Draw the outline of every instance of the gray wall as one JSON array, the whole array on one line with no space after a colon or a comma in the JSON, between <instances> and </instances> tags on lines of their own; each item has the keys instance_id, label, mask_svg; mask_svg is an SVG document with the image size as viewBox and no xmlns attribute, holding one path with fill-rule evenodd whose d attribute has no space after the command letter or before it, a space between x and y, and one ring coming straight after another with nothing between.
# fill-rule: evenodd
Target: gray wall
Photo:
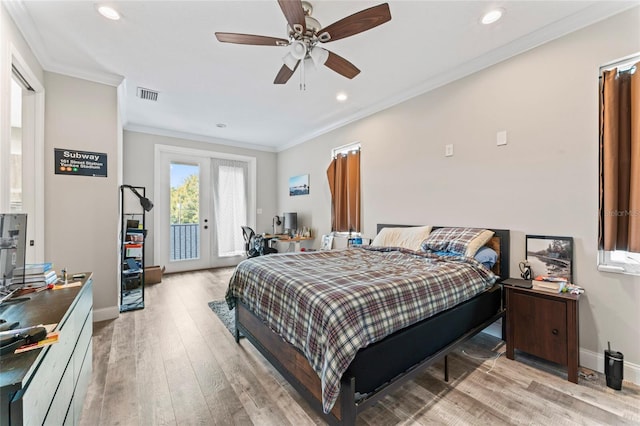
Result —
<instances>
[{"instance_id":1,"label":"gray wall","mask_svg":"<svg viewBox=\"0 0 640 426\"><path fill-rule=\"evenodd\" d=\"M263 213L256 216L256 232L265 232L271 228L272 218L276 213L276 153L223 145L226 141L222 140L218 143L197 141L130 131L124 131L124 156L123 165L124 183L133 185L146 187L147 197L154 201L154 148L156 144L174 146L256 157L257 189L257 208L262 209ZM146 265L155 264L153 249L153 231L154 227L152 210L146 217L147 227L150 231L149 237L146 241Z\"/></svg>"},{"instance_id":2,"label":"gray wall","mask_svg":"<svg viewBox=\"0 0 640 426\"><path fill-rule=\"evenodd\" d=\"M580 340L582 365L602 370L602 352L608 340L625 355L627 365L635 364L635 381L640 383L640 278L596 271L598 214L598 67L604 63L640 51L640 7L549 43L497 65L282 152L278 156L278 208L284 211L297 211L318 235L330 231L330 197L326 177L331 148L355 141L362 142L362 203L364 235L374 236L377 223L402 223L506 228L512 231L512 271L517 271L517 262L524 259L525 234L573 236L575 246L575 278L587 293L580 299ZM311 192L308 196L289 197L286 190L288 177L309 172ZM508 131L508 146L496 147L496 131ZM444 158L445 144L454 144L455 156ZM625 378L634 379L626 370Z\"/></svg>"},{"instance_id":3,"label":"gray wall","mask_svg":"<svg viewBox=\"0 0 640 426\"><path fill-rule=\"evenodd\" d=\"M45 258L54 263L57 270L65 268L70 271L92 271L94 279L94 307L96 320L118 316L118 295L117 279L119 222L118 203L118 154L117 88L45 71L46 102L45 110ZM59 175L54 174L54 147L106 153L108 160L107 177L94 177Z\"/></svg>"}]
</instances>

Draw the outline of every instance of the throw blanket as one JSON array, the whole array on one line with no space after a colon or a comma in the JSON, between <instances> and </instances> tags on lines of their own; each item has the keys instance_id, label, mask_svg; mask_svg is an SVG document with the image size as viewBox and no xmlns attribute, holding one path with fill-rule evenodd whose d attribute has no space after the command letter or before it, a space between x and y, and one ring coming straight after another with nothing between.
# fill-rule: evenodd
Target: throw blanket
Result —
<instances>
[{"instance_id":1,"label":"throw blanket","mask_svg":"<svg viewBox=\"0 0 640 426\"><path fill-rule=\"evenodd\" d=\"M339 394L341 377L359 350L399 330L469 299L492 285L497 277L474 259L461 257L441 257L433 254L398 248L380 247L366 247L341 250L270 255L249 259L240 263L231 279L225 300L232 309L237 297L275 332L304 353L321 380L324 413L330 412Z\"/></svg>"}]
</instances>

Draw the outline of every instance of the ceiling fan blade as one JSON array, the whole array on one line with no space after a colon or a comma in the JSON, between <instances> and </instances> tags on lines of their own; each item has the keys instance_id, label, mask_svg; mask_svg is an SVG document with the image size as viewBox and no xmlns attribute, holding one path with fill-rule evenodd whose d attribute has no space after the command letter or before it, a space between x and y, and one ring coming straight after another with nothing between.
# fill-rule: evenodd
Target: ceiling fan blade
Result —
<instances>
[{"instance_id":1,"label":"ceiling fan blade","mask_svg":"<svg viewBox=\"0 0 640 426\"><path fill-rule=\"evenodd\" d=\"M278 46L285 46L289 44L289 41L285 39L272 37L255 35L234 33L216 32L215 35L219 42L253 45Z\"/></svg>"},{"instance_id":2,"label":"ceiling fan blade","mask_svg":"<svg viewBox=\"0 0 640 426\"><path fill-rule=\"evenodd\" d=\"M294 31L302 33L306 32L306 27L304 11L303 9L301 0L278 0L280 7L290 26ZM296 26L298 26L299 31L297 31Z\"/></svg>"},{"instance_id":3,"label":"ceiling fan blade","mask_svg":"<svg viewBox=\"0 0 640 426\"><path fill-rule=\"evenodd\" d=\"M389 5L385 3L361 11L340 20L319 31L318 31L320 42L328 42L337 40L351 36L368 30L391 20Z\"/></svg>"},{"instance_id":4,"label":"ceiling fan blade","mask_svg":"<svg viewBox=\"0 0 640 426\"><path fill-rule=\"evenodd\" d=\"M283 84L287 83L297 68L300 62L299 59L292 71L287 65L283 65L279 72L278 73L274 81L274 84Z\"/></svg>"},{"instance_id":5,"label":"ceiling fan blade","mask_svg":"<svg viewBox=\"0 0 640 426\"><path fill-rule=\"evenodd\" d=\"M351 63L345 59L338 55L334 53L329 51L328 57L324 65L347 78L352 79L360 73L360 70Z\"/></svg>"}]
</instances>

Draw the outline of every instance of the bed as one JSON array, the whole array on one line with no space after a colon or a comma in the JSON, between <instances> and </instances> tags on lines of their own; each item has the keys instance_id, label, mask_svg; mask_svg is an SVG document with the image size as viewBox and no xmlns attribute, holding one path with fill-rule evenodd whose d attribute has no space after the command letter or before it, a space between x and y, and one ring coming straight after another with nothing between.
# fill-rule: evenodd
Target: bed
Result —
<instances>
[{"instance_id":1,"label":"bed","mask_svg":"<svg viewBox=\"0 0 640 426\"><path fill-rule=\"evenodd\" d=\"M235 308L237 343L241 332L329 424L354 424L357 414L417 375L423 368L444 357L444 379L448 380L447 353L504 315L501 287L498 282L509 276L509 230L492 230L493 236L485 243L496 252L497 261L490 272L468 257L445 258L441 253L434 254L412 249L388 247L355 248L334 252L273 255L244 261L236 269L227 292L227 302ZM348 300L351 311L343 310L343 303L333 304L333 295L340 293ZM401 229L404 225L378 225L378 232ZM365 333L353 321L366 322ZM325 292L331 303L319 302ZM423 280L433 282L426 293ZM431 305L437 305L436 313L430 313ZM370 316L361 315L360 311L373 312ZM450 228L433 227L442 232ZM441 295L438 291L453 293ZM277 273L285 269L291 272Z\"/></svg>"}]
</instances>

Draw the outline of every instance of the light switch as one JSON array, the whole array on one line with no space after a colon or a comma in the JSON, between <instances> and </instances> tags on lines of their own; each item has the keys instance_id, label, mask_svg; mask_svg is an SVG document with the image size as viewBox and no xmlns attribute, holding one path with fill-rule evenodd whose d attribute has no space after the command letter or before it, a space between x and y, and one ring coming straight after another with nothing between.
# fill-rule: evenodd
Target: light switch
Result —
<instances>
[{"instance_id":1,"label":"light switch","mask_svg":"<svg viewBox=\"0 0 640 426\"><path fill-rule=\"evenodd\" d=\"M260 215L263 213L262 208L257 208L257 214Z\"/></svg>"},{"instance_id":2,"label":"light switch","mask_svg":"<svg viewBox=\"0 0 640 426\"><path fill-rule=\"evenodd\" d=\"M453 144L449 144L445 145L445 155L446 157L450 157L454 155L453 146Z\"/></svg>"},{"instance_id":3,"label":"light switch","mask_svg":"<svg viewBox=\"0 0 640 426\"><path fill-rule=\"evenodd\" d=\"M507 131L500 131L498 132L497 133L497 146L507 145Z\"/></svg>"}]
</instances>

